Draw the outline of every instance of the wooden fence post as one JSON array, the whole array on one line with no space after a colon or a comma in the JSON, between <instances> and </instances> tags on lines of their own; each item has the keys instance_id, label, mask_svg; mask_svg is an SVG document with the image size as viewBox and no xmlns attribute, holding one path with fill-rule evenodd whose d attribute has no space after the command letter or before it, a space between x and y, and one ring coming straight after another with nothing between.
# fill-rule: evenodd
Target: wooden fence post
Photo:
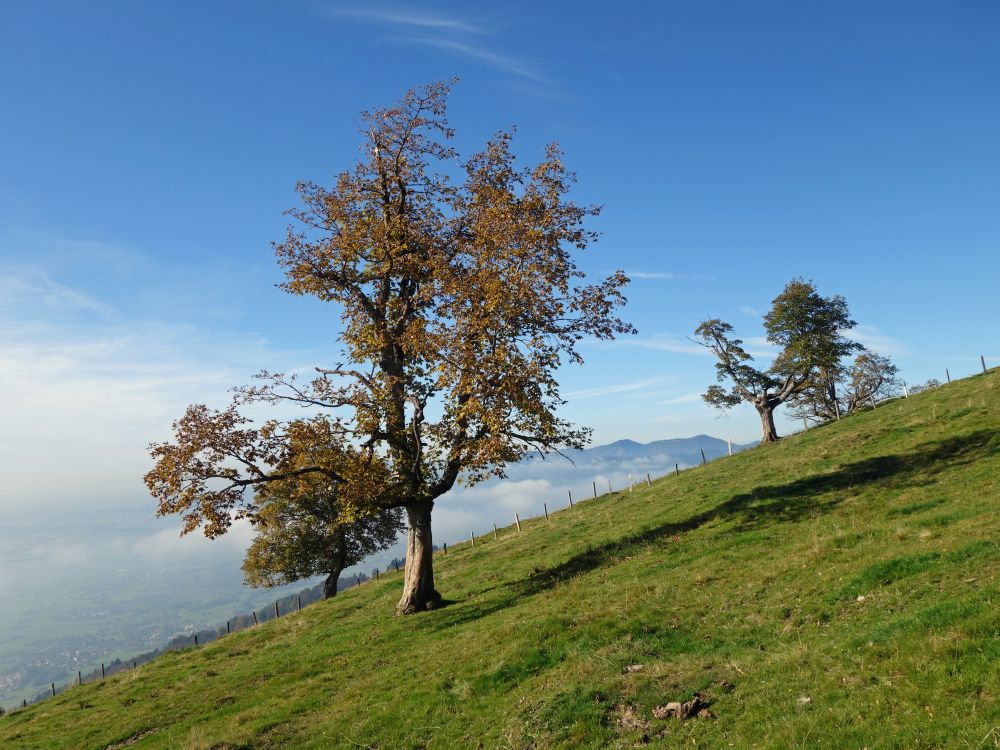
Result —
<instances>
[{"instance_id":1,"label":"wooden fence post","mask_svg":"<svg viewBox=\"0 0 1000 750\"><path fill-rule=\"evenodd\" d=\"M702 463L704 466L707 462L705 454L703 449L700 449L701 454L702 458Z\"/></svg>"},{"instance_id":2,"label":"wooden fence post","mask_svg":"<svg viewBox=\"0 0 1000 750\"><path fill-rule=\"evenodd\" d=\"M230 634L231 632L231 627L230 620L227 620L226 624L227 630L227 634Z\"/></svg>"},{"instance_id":3,"label":"wooden fence post","mask_svg":"<svg viewBox=\"0 0 1000 750\"><path fill-rule=\"evenodd\" d=\"M570 490L568 490L569 503L569 507L572 508L574 507L573 504L572 494Z\"/></svg>"},{"instance_id":4,"label":"wooden fence post","mask_svg":"<svg viewBox=\"0 0 1000 750\"><path fill-rule=\"evenodd\" d=\"M493 525L494 539L497 540L498 538L498 532L497 527L495 523L493 523Z\"/></svg>"},{"instance_id":5,"label":"wooden fence post","mask_svg":"<svg viewBox=\"0 0 1000 750\"><path fill-rule=\"evenodd\" d=\"M276 620L279 616L279 608L278 601L275 601L274 606L275 616Z\"/></svg>"},{"instance_id":6,"label":"wooden fence post","mask_svg":"<svg viewBox=\"0 0 1000 750\"><path fill-rule=\"evenodd\" d=\"M733 454L732 442L731 437L727 437L728 449L728 455L731 457Z\"/></svg>"},{"instance_id":7,"label":"wooden fence post","mask_svg":"<svg viewBox=\"0 0 1000 750\"><path fill-rule=\"evenodd\" d=\"M985 364L985 360L983 355L980 356L983 374L987 374L987 368Z\"/></svg>"},{"instance_id":8,"label":"wooden fence post","mask_svg":"<svg viewBox=\"0 0 1000 750\"><path fill-rule=\"evenodd\" d=\"M675 463L675 476L679 477L679 464Z\"/></svg>"},{"instance_id":9,"label":"wooden fence post","mask_svg":"<svg viewBox=\"0 0 1000 750\"><path fill-rule=\"evenodd\" d=\"M137 669L137 663L135 659L133 659L133 670Z\"/></svg>"},{"instance_id":10,"label":"wooden fence post","mask_svg":"<svg viewBox=\"0 0 1000 750\"><path fill-rule=\"evenodd\" d=\"M597 498L596 481L595 479L593 482L593 490L595 500Z\"/></svg>"},{"instance_id":11,"label":"wooden fence post","mask_svg":"<svg viewBox=\"0 0 1000 750\"><path fill-rule=\"evenodd\" d=\"M951 383L950 373L948 369L946 367L946 377L947 383Z\"/></svg>"},{"instance_id":12,"label":"wooden fence post","mask_svg":"<svg viewBox=\"0 0 1000 750\"><path fill-rule=\"evenodd\" d=\"M649 487L651 487L651 480L650 475L648 472L646 473L647 485Z\"/></svg>"},{"instance_id":13,"label":"wooden fence post","mask_svg":"<svg viewBox=\"0 0 1000 750\"><path fill-rule=\"evenodd\" d=\"M608 480L609 494L613 492L612 487L612 485L610 479Z\"/></svg>"},{"instance_id":14,"label":"wooden fence post","mask_svg":"<svg viewBox=\"0 0 1000 750\"><path fill-rule=\"evenodd\" d=\"M443 552L446 556L447 554L447 544L446 542L442 545ZM398 564L397 562L396 567L397 573L398 571Z\"/></svg>"},{"instance_id":15,"label":"wooden fence post","mask_svg":"<svg viewBox=\"0 0 1000 750\"><path fill-rule=\"evenodd\" d=\"M474 533L475 532L471 533L471 547L474 548L475 546L475 538Z\"/></svg>"},{"instance_id":16,"label":"wooden fence post","mask_svg":"<svg viewBox=\"0 0 1000 750\"><path fill-rule=\"evenodd\" d=\"M521 530L521 527L518 514L516 512L515 514L515 521L518 532L522 531Z\"/></svg>"},{"instance_id":17,"label":"wooden fence post","mask_svg":"<svg viewBox=\"0 0 1000 750\"><path fill-rule=\"evenodd\" d=\"M301 595L297 595L297 607L298 611L301 611ZM378 578L378 571L376 568L376 578Z\"/></svg>"},{"instance_id":18,"label":"wooden fence post","mask_svg":"<svg viewBox=\"0 0 1000 750\"><path fill-rule=\"evenodd\" d=\"M259 625L258 620L255 611L252 611L252 616L254 624L255 625Z\"/></svg>"},{"instance_id":19,"label":"wooden fence post","mask_svg":"<svg viewBox=\"0 0 1000 750\"><path fill-rule=\"evenodd\" d=\"M196 632L194 635L194 645L197 646L198 644L198 635Z\"/></svg>"},{"instance_id":20,"label":"wooden fence post","mask_svg":"<svg viewBox=\"0 0 1000 750\"><path fill-rule=\"evenodd\" d=\"M52 683L51 684L51 692L53 697L55 697L56 693L54 682Z\"/></svg>"},{"instance_id":21,"label":"wooden fence post","mask_svg":"<svg viewBox=\"0 0 1000 750\"><path fill-rule=\"evenodd\" d=\"M101 667L102 679L106 679L106 675L105 666L102 662Z\"/></svg>"},{"instance_id":22,"label":"wooden fence post","mask_svg":"<svg viewBox=\"0 0 1000 750\"><path fill-rule=\"evenodd\" d=\"M78 671L78 685L82 685L82 671Z\"/></svg>"},{"instance_id":23,"label":"wooden fence post","mask_svg":"<svg viewBox=\"0 0 1000 750\"><path fill-rule=\"evenodd\" d=\"M549 518L549 515L547 509L547 504L543 502L543 510L545 518L548 522Z\"/></svg>"}]
</instances>

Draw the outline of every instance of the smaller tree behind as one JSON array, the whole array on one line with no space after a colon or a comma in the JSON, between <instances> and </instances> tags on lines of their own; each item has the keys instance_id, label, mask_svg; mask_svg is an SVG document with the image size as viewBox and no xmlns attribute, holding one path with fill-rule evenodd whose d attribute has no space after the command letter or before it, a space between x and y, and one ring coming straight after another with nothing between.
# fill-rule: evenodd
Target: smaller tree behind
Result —
<instances>
[{"instance_id":1,"label":"smaller tree behind","mask_svg":"<svg viewBox=\"0 0 1000 750\"><path fill-rule=\"evenodd\" d=\"M261 507L256 520L256 534L242 566L247 584L268 587L290 583L317 575L325 575L324 598L336 596L340 574L344 569L360 562L366 557L393 545L403 528L402 509L375 510L349 521L344 519L344 509L335 500L335 491L318 489L314 494L286 493L279 487L269 486L262 491L268 496L260 499Z\"/></svg>"},{"instance_id":2,"label":"smaller tree behind","mask_svg":"<svg viewBox=\"0 0 1000 750\"><path fill-rule=\"evenodd\" d=\"M817 378L799 393L793 400L793 415L798 418L821 423L830 421L879 401L898 395L901 385L897 366L886 356L863 349L849 366L840 366L818 374Z\"/></svg>"}]
</instances>

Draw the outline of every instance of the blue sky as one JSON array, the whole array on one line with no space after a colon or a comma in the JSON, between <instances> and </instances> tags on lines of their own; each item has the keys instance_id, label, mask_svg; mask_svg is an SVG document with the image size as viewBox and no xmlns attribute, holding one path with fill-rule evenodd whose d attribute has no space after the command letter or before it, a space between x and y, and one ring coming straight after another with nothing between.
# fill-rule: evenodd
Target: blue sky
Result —
<instances>
[{"instance_id":1,"label":"blue sky","mask_svg":"<svg viewBox=\"0 0 1000 750\"><path fill-rule=\"evenodd\" d=\"M188 402L223 403L227 389L261 368L290 369L334 361L338 316L322 304L281 294L269 243L280 236L300 178L325 181L356 158L358 111L391 103L412 85L458 75L449 113L460 152L468 154L499 128L518 126L515 149L527 162L540 158L545 142L559 141L578 176L577 200L602 204L601 240L580 262L595 276L622 266L632 277L627 314L640 334L615 344L585 344L586 366L562 372L567 416L595 428L595 441L655 439L709 433L743 442L758 437L758 418L745 408L721 417L696 398L713 379L712 361L685 339L703 317L725 317L751 342L761 336L760 313L794 275L813 279L824 294L843 294L859 322L858 339L895 358L909 382L973 373L980 354L1000 365L997 331L1000 218L1000 6L994 2L760 3L716 2L616 3L108 2L8 3L0 36L0 365L3 430L0 434L0 510L28 498L42 508L76 498L144 497L145 445L162 438Z\"/></svg>"}]
</instances>

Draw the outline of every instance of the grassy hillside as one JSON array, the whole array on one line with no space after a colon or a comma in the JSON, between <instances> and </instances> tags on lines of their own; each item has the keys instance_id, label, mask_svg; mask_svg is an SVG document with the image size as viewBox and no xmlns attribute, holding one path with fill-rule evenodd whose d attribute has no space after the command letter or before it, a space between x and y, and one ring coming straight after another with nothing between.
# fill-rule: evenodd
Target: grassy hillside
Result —
<instances>
[{"instance_id":1,"label":"grassy hillside","mask_svg":"<svg viewBox=\"0 0 1000 750\"><path fill-rule=\"evenodd\" d=\"M451 603L444 609L407 618L391 615L402 584L397 573L272 623L181 652L99 684L85 685L0 719L0 746L15 748L265 748L633 747L644 742L663 747L888 748L1000 748L1000 515L1000 372L991 372L659 481L631 492L611 494L500 534L455 547L436 559L439 588ZM710 703L711 717L656 719L652 709L697 693Z\"/></svg>"}]
</instances>

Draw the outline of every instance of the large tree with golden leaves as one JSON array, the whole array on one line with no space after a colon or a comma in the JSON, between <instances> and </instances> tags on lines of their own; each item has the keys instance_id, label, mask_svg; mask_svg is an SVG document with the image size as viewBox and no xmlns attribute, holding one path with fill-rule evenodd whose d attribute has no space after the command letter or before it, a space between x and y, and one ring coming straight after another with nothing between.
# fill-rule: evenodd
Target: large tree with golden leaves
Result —
<instances>
[{"instance_id":1,"label":"large tree with golden leaves","mask_svg":"<svg viewBox=\"0 0 1000 750\"><path fill-rule=\"evenodd\" d=\"M345 522L380 508L405 508L407 520L407 550L403 593L396 610L412 614L440 603L433 578L431 516L434 501L460 481L470 484L504 473L504 466L532 450L547 452L584 446L590 433L556 416L562 401L554 374L563 361L583 363L576 346L584 338L608 339L633 330L616 315L627 279L621 271L595 284L586 284L574 258L596 239L583 222L598 209L576 205L567 196L574 179L556 146L548 146L543 160L531 169L517 167L508 131L496 134L482 151L463 161L448 144L453 135L444 112L450 84L436 83L407 93L397 105L364 114L362 158L329 187L304 182L297 187L301 205L289 213L297 220L274 250L285 275L284 290L333 303L341 311L341 364L319 369L312 380L261 372L255 385L238 389L235 405L221 413L194 406L175 427L175 442L151 446L156 466L145 478L163 513L183 513L188 531L203 524L209 536L223 532L234 517L256 518L257 488L317 476L334 488ZM248 403L296 403L323 413L309 420L268 422L259 429L245 426L237 408ZM302 432L321 430L323 449L310 456Z\"/></svg>"}]
</instances>

